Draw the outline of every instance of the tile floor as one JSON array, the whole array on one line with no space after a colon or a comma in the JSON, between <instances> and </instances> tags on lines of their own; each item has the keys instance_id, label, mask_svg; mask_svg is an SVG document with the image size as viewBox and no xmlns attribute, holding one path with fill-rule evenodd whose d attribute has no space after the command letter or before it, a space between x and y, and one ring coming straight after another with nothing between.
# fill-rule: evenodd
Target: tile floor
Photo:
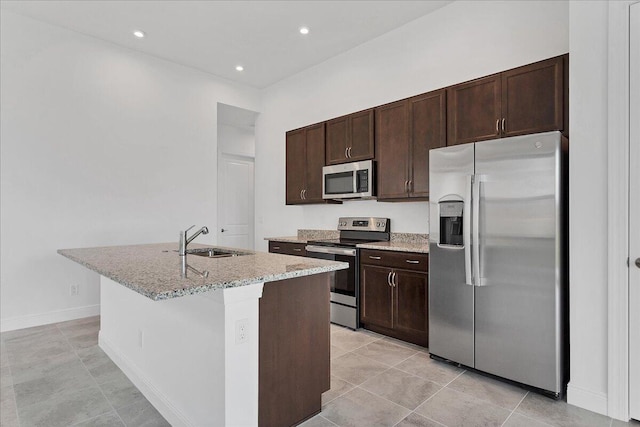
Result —
<instances>
[{"instance_id":1,"label":"tile floor","mask_svg":"<svg viewBox=\"0 0 640 427\"><path fill-rule=\"evenodd\" d=\"M54 426L170 426L164 419L119 369L98 347L99 316L0 334L0 369L1 373L0 388L0 423L1 427Z\"/></svg>"},{"instance_id":2,"label":"tile floor","mask_svg":"<svg viewBox=\"0 0 640 427\"><path fill-rule=\"evenodd\" d=\"M322 412L301 425L305 427L375 427L428 427L445 426L452 427L493 426L518 427L568 426L583 427L640 427L639 422L625 423L535 394L518 387L432 360L425 349L364 330L354 331L331 325L331 390L322 395Z\"/></svg>"},{"instance_id":3,"label":"tile floor","mask_svg":"<svg viewBox=\"0 0 640 427\"><path fill-rule=\"evenodd\" d=\"M501 426L510 427L565 426L640 427L640 423L624 423L528 392L520 388L431 360L425 349L362 330L356 332L332 325L331 368L331 389L322 396L323 412L301 425L305 427L370 427ZM1 405L0 410L0 424L7 427L20 426L169 426L162 417L117 367L97 346L99 318L94 317L0 334Z\"/></svg>"}]
</instances>

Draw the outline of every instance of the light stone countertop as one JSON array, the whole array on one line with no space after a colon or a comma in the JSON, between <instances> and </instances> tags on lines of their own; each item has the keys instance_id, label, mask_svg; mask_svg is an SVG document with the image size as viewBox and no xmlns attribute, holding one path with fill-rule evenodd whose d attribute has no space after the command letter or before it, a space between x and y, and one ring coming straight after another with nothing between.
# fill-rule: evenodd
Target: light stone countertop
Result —
<instances>
[{"instance_id":1,"label":"light stone countertop","mask_svg":"<svg viewBox=\"0 0 640 427\"><path fill-rule=\"evenodd\" d=\"M274 281L334 271L349 268L347 263L286 255L249 251L220 247L216 248L249 254L240 256L217 258L209 258L192 255L187 255L187 263L191 268L187 270L187 278L182 277L181 257L177 254L177 243L168 243L71 249L59 249L58 253L153 300L161 300L206 292L212 290L243 286L255 283ZM190 249L212 247L207 245L191 244ZM200 274L207 271L209 275Z\"/></svg>"},{"instance_id":2,"label":"light stone countertop","mask_svg":"<svg viewBox=\"0 0 640 427\"><path fill-rule=\"evenodd\" d=\"M375 242L363 244L358 244L357 247L363 249L385 250L389 251L406 252L425 253L429 253L429 247L428 242L422 243L409 242L395 241L391 241L387 242Z\"/></svg>"},{"instance_id":3,"label":"light stone countertop","mask_svg":"<svg viewBox=\"0 0 640 427\"><path fill-rule=\"evenodd\" d=\"M269 241L279 242L300 243L307 243L308 239L295 236L287 236L283 237L268 237L264 238L264 240Z\"/></svg>"},{"instance_id":4,"label":"light stone countertop","mask_svg":"<svg viewBox=\"0 0 640 427\"><path fill-rule=\"evenodd\" d=\"M356 247L366 249L373 249L403 252L429 253L428 234L408 233L395 233L391 232L391 241L387 242L378 242L358 244ZM325 238L336 238L336 232L332 230L313 230L315 235L311 237L307 236L310 230L299 230L298 236L276 237L268 237L263 240L269 241L299 243L306 243L310 240ZM323 232L329 234L329 237L321 235Z\"/></svg>"}]
</instances>

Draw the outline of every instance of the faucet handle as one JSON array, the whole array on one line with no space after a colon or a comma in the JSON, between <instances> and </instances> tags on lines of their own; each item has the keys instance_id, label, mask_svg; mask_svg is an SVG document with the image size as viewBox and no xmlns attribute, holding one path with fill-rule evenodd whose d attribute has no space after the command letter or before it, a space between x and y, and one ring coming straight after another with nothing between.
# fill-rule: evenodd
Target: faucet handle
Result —
<instances>
[{"instance_id":1,"label":"faucet handle","mask_svg":"<svg viewBox=\"0 0 640 427\"><path fill-rule=\"evenodd\" d=\"M188 232L189 230L195 227L195 224L191 226L185 230L184 229L184 233Z\"/></svg>"}]
</instances>

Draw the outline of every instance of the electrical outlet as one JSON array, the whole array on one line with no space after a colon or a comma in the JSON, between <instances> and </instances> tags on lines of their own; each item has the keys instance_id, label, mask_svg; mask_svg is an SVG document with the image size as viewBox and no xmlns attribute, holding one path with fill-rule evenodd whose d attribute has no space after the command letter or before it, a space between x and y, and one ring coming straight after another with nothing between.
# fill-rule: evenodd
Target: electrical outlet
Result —
<instances>
[{"instance_id":1,"label":"electrical outlet","mask_svg":"<svg viewBox=\"0 0 640 427\"><path fill-rule=\"evenodd\" d=\"M77 284L72 284L70 287L70 296L75 296L79 294L79 285Z\"/></svg>"},{"instance_id":2,"label":"electrical outlet","mask_svg":"<svg viewBox=\"0 0 640 427\"><path fill-rule=\"evenodd\" d=\"M144 342L144 335L142 330L139 330L138 333L138 344L140 348L143 348Z\"/></svg>"},{"instance_id":3,"label":"electrical outlet","mask_svg":"<svg viewBox=\"0 0 640 427\"><path fill-rule=\"evenodd\" d=\"M240 344L245 342L248 340L249 328L249 319L241 319L236 321L236 344Z\"/></svg>"}]
</instances>

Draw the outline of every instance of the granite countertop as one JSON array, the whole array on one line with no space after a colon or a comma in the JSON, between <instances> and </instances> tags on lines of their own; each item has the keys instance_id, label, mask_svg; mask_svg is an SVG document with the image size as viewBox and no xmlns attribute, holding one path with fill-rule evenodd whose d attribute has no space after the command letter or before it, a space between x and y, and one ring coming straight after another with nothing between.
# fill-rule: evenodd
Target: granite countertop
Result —
<instances>
[{"instance_id":1,"label":"granite countertop","mask_svg":"<svg viewBox=\"0 0 640 427\"><path fill-rule=\"evenodd\" d=\"M286 236L284 237L270 237L264 238L264 240L278 242L300 243L307 243L308 239L307 238L303 238L296 236Z\"/></svg>"},{"instance_id":2,"label":"granite countertop","mask_svg":"<svg viewBox=\"0 0 640 427\"><path fill-rule=\"evenodd\" d=\"M417 242L390 241L388 242L375 242L363 244L358 244L357 247L364 249L384 250L402 252L429 253L429 247L428 242L421 243Z\"/></svg>"},{"instance_id":3,"label":"granite countertop","mask_svg":"<svg viewBox=\"0 0 640 427\"><path fill-rule=\"evenodd\" d=\"M177 253L177 243L169 243L70 249L59 249L58 253L153 300L161 300L206 292L212 290L243 286L255 283L274 281L344 269L349 267L347 263L269 253L238 250L231 248L215 247L248 255L219 258L209 258L193 255L186 255L187 268L186 278L182 274L182 258ZM190 249L210 247L198 244L191 244Z\"/></svg>"},{"instance_id":4,"label":"granite countertop","mask_svg":"<svg viewBox=\"0 0 640 427\"><path fill-rule=\"evenodd\" d=\"M429 253L428 235L415 233L393 233L392 231L389 242L379 242L358 244L357 248L385 250L403 252ZM299 243L307 243L308 240L313 240L335 238L339 236L338 232L333 230L299 230L297 236L279 237L270 237L263 239L269 241Z\"/></svg>"}]
</instances>

